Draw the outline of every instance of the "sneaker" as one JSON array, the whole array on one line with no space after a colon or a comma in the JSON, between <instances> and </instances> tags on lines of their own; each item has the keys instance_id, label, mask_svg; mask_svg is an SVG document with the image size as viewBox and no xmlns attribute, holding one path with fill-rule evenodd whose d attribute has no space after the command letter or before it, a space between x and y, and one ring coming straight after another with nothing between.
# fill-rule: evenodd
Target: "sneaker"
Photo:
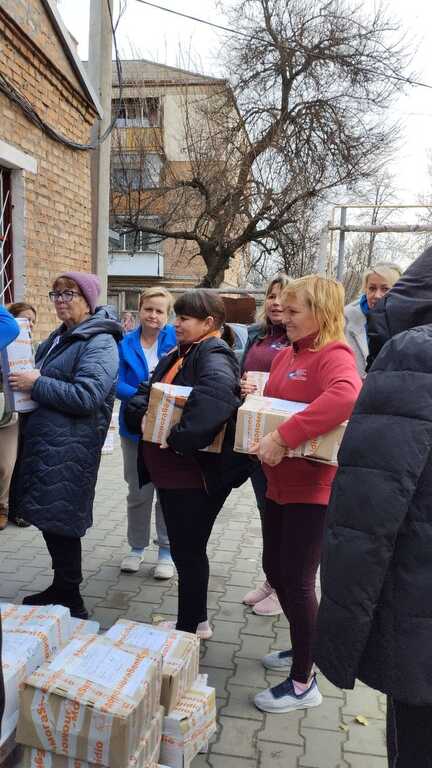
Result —
<instances>
[{"instance_id":1,"label":"sneaker","mask_svg":"<svg viewBox=\"0 0 432 768\"><path fill-rule=\"evenodd\" d=\"M210 626L208 621L199 623L196 632L197 637L201 640L207 640L211 638L213 634L213 631ZM167 630L176 629L176 621L162 621L157 624L158 627Z\"/></svg>"},{"instance_id":2,"label":"sneaker","mask_svg":"<svg viewBox=\"0 0 432 768\"><path fill-rule=\"evenodd\" d=\"M289 678L283 682L256 695L254 699L255 705L261 711L272 713L287 713L299 709L304 709L319 706L322 702L322 697L320 693L314 676L309 688L302 694L295 694L293 681Z\"/></svg>"},{"instance_id":3,"label":"sneaker","mask_svg":"<svg viewBox=\"0 0 432 768\"><path fill-rule=\"evenodd\" d=\"M130 551L131 552L122 559L120 567L121 571L124 572L134 573L139 571L140 566L144 559L142 554Z\"/></svg>"},{"instance_id":4,"label":"sneaker","mask_svg":"<svg viewBox=\"0 0 432 768\"><path fill-rule=\"evenodd\" d=\"M277 595L273 589L272 592L264 599L254 605L252 610L254 614L262 616L276 616L284 613L280 604Z\"/></svg>"},{"instance_id":5,"label":"sneaker","mask_svg":"<svg viewBox=\"0 0 432 768\"><path fill-rule=\"evenodd\" d=\"M270 595L274 591L267 580L261 586L253 590L248 592L244 597L242 602L247 605L254 606L255 604L260 602Z\"/></svg>"},{"instance_id":6,"label":"sneaker","mask_svg":"<svg viewBox=\"0 0 432 768\"><path fill-rule=\"evenodd\" d=\"M292 663L292 650L288 650L284 651L276 651L265 655L262 659L262 664L266 669L278 672L285 672L289 673L291 671Z\"/></svg>"},{"instance_id":7,"label":"sneaker","mask_svg":"<svg viewBox=\"0 0 432 768\"><path fill-rule=\"evenodd\" d=\"M160 559L157 563L153 571L153 578L160 580L164 580L171 579L174 575L174 565L172 560L164 559Z\"/></svg>"}]
</instances>

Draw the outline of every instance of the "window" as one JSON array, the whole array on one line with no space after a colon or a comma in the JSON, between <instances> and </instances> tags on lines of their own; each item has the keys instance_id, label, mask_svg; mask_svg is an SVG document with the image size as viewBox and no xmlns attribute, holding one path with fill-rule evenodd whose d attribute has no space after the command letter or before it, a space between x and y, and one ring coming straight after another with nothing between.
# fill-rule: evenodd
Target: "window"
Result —
<instances>
[{"instance_id":1,"label":"window","mask_svg":"<svg viewBox=\"0 0 432 768\"><path fill-rule=\"evenodd\" d=\"M160 126L160 99L157 97L146 97L148 98L134 99L113 100L112 105L112 112L113 116L117 115L116 122L116 127L120 128L135 127L147 128Z\"/></svg>"},{"instance_id":2,"label":"window","mask_svg":"<svg viewBox=\"0 0 432 768\"><path fill-rule=\"evenodd\" d=\"M11 173L9 169L0 166L0 303L8 303L13 301L13 267L12 244L12 216L11 193Z\"/></svg>"},{"instance_id":3,"label":"window","mask_svg":"<svg viewBox=\"0 0 432 768\"><path fill-rule=\"evenodd\" d=\"M155 153L148 153L144 155L138 152L122 152L112 158L111 177L111 182L112 190L126 194L131 191L138 191L144 189L155 188L160 185L160 176L162 164L162 160L159 154Z\"/></svg>"},{"instance_id":4,"label":"window","mask_svg":"<svg viewBox=\"0 0 432 768\"><path fill-rule=\"evenodd\" d=\"M119 224L115 227L119 233L120 238L119 241L112 250L119 252L125 252L133 254L138 253L159 253L160 249L161 238L157 235L150 234L139 229L140 222L138 221L136 230L130 227L126 227L122 230ZM145 217L140 221L146 221L153 226L158 227L161 221L156 217Z\"/></svg>"}]
</instances>

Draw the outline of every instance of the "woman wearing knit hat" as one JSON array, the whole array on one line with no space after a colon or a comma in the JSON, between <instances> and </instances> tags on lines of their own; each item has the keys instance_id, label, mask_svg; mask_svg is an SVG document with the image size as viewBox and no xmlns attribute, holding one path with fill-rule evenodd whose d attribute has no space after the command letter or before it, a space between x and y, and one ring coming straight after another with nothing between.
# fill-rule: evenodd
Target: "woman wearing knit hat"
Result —
<instances>
[{"instance_id":1,"label":"woman wearing knit hat","mask_svg":"<svg viewBox=\"0 0 432 768\"><path fill-rule=\"evenodd\" d=\"M32 372L10 374L11 387L18 391L28 391L38 408L20 418L20 433L17 463L13 477L10 498L10 510L41 530L51 557L54 574L53 583L43 592L27 596L23 602L30 605L61 604L69 608L74 617L87 618L87 613L80 592L81 576L81 539L92 524L92 511L95 487L102 449L113 409L118 366L117 342L122 338L121 326L107 307L96 307L101 282L95 274L68 271L55 280L49 295L61 324L38 348L36 355L36 367Z\"/></svg>"}]
</instances>

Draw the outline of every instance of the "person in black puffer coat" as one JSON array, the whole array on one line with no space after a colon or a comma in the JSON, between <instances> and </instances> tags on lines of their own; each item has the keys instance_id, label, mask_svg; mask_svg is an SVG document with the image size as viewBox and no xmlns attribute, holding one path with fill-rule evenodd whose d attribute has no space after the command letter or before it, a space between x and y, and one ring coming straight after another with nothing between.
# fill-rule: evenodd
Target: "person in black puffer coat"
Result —
<instances>
[{"instance_id":1,"label":"person in black puffer coat","mask_svg":"<svg viewBox=\"0 0 432 768\"><path fill-rule=\"evenodd\" d=\"M151 481L158 490L167 528L172 557L179 575L177 629L196 633L202 638L209 638L212 633L207 618L207 592L209 569L206 546L216 518L232 488L239 486L248 479L252 463L248 456L233 452L236 412L240 404L239 365L231 348L221 337L225 313L223 302L213 291L193 290L186 293L175 302L176 319L174 323L179 347L161 359L149 383L142 384L137 393L125 405L125 422L130 432L140 435L142 418L147 411L151 385L160 381L192 388L179 422L170 432L167 449L150 442L140 442L139 467L142 483ZM200 451L209 446L226 424L226 431L221 454Z\"/></svg>"},{"instance_id":2,"label":"person in black puffer coat","mask_svg":"<svg viewBox=\"0 0 432 768\"><path fill-rule=\"evenodd\" d=\"M339 469L333 486L321 569L322 591L315 659L322 672L339 688L353 688L356 678L389 695L387 734L390 766L399 768L432 767L432 345L432 250L428 248L385 298L386 326L390 337L381 350L368 375L347 429L339 454Z\"/></svg>"},{"instance_id":3,"label":"person in black puffer coat","mask_svg":"<svg viewBox=\"0 0 432 768\"><path fill-rule=\"evenodd\" d=\"M85 619L87 615L79 590L82 579L81 564L81 538L92 524L92 509L102 448L110 422L114 402L118 365L117 343L122 337L122 328L109 308L95 306L100 290L99 277L87 273L71 272L58 277L50 294L62 324L37 349L35 371L10 375L12 389L30 392L38 407L20 418L18 456L11 485L10 506L12 513L21 517L41 530L51 556L54 573L53 584L43 592L26 597L23 602L30 605L61 604L69 608L74 616Z\"/></svg>"}]
</instances>

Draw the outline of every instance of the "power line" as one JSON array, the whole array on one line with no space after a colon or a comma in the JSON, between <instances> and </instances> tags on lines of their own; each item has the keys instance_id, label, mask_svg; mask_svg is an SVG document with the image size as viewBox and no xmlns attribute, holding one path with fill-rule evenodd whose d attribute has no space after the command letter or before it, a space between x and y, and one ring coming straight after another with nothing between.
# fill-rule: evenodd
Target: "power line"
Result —
<instances>
[{"instance_id":1,"label":"power line","mask_svg":"<svg viewBox=\"0 0 432 768\"><path fill-rule=\"evenodd\" d=\"M200 23L230 34L233 34L250 39L250 35L246 32L219 24L188 14L168 8L146 0L136 0L137 2L161 11L169 13L195 22ZM432 85L393 74L394 75L388 75L388 79L399 82L403 82L409 85L432 89ZM315 54L311 51L307 51L309 57L318 59L322 58L319 54ZM258 36L254 36L254 39L268 44L268 39ZM304 50L291 45L291 50L298 53L304 53ZM326 58L330 59L336 59L336 56L327 55Z\"/></svg>"}]
</instances>

